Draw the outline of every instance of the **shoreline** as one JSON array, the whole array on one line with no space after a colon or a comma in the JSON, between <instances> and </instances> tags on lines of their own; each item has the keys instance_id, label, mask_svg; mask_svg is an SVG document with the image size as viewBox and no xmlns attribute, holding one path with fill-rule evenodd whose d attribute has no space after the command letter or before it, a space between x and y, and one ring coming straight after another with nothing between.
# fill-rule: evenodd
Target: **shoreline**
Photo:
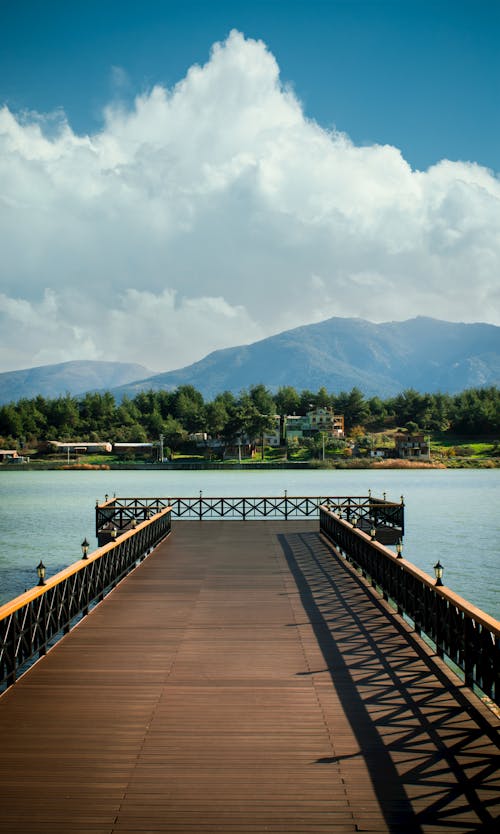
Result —
<instances>
[{"instance_id":1,"label":"shoreline","mask_svg":"<svg viewBox=\"0 0 500 834\"><path fill-rule=\"evenodd\" d=\"M373 461L363 459L347 462L337 462L308 461L294 462L290 461L241 463L237 462L197 462L139 463L65 464L61 462L44 462L13 465L9 464L0 464L0 471L141 471L197 471L201 470L216 471L238 471L308 470L414 470L495 469L500 468L500 460L490 458L479 461L466 461L448 466L441 462L415 461L392 459Z\"/></svg>"}]
</instances>

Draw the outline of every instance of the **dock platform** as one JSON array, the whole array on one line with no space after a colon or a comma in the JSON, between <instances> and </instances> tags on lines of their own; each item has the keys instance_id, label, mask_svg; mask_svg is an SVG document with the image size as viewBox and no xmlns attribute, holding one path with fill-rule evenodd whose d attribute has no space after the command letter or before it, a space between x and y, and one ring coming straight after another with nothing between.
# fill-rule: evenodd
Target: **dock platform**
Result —
<instances>
[{"instance_id":1,"label":"dock platform","mask_svg":"<svg viewBox=\"0 0 500 834\"><path fill-rule=\"evenodd\" d=\"M338 555L319 534L317 521L175 522L172 533L118 587L0 698L0 831L10 834L215 834L397 832L401 834L445 832L498 832L500 812L499 719L450 672L443 662Z\"/></svg>"}]
</instances>

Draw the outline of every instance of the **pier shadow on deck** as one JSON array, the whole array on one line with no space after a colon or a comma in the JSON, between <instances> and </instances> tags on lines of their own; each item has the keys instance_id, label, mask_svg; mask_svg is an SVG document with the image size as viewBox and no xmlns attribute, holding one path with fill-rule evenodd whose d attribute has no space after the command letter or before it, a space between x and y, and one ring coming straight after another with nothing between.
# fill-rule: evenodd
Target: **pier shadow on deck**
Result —
<instances>
[{"instance_id":1,"label":"pier shadow on deck","mask_svg":"<svg viewBox=\"0 0 500 834\"><path fill-rule=\"evenodd\" d=\"M498 831L500 810L500 757L498 749L498 724L481 706L478 712L470 694L408 626L392 614L389 608L350 567L319 542L316 533L295 533L279 537L309 622L297 625L303 639L313 633L324 660L324 670L310 670L319 698L326 713L340 702L353 733L337 736L332 720L332 742L335 752L331 758L322 760L325 765L340 765L346 784L352 787L369 779L372 784L388 829L402 831Z\"/></svg>"}]
</instances>

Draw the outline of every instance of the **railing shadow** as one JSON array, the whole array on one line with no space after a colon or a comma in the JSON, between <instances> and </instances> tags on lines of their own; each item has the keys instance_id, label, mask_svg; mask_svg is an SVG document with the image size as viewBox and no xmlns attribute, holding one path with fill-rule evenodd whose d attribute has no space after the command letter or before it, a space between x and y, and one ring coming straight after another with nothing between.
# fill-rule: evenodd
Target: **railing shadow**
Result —
<instances>
[{"instance_id":1,"label":"railing shadow","mask_svg":"<svg viewBox=\"0 0 500 834\"><path fill-rule=\"evenodd\" d=\"M455 686L424 649L370 592L364 584L322 540L317 533L292 533L279 535L282 548L325 661L326 666L360 750L316 762L322 765L347 763L357 755L363 758L389 832L424 832L430 825L441 831L470 832L498 832L500 769L499 737L492 723L488 723L463 694L459 682ZM313 675L326 671L319 668Z\"/></svg>"}]
</instances>

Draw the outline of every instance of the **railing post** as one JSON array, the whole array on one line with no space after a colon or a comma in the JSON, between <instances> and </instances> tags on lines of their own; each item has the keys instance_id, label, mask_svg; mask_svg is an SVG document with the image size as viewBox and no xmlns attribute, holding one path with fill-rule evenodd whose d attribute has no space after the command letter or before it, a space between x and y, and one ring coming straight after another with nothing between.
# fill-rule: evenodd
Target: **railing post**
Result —
<instances>
[{"instance_id":1,"label":"railing post","mask_svg":"<svg viewBox=\"0 0 500 834\"><path fill-rule=\"evenodd\" d=\"M18 625L19 612L14 612L11 616L11 636L9 641L10 645L10 651L8 651L6 665L7 669L6 682L7 687L14 684L17 678L17 665L16 648L19 644L18 634L19 630ZM30 634L32 634L31 622L30 624Z\"/></svg>"},{"instance_id":2,"label":"railing post","mask_svg":"<svg viewBox=\"0 0 500 834\"><path fill-rule=\"evenodd\" d=\"M441 614L442 600L438 592L434 591L435 602L434 606L435 610L435 634L436 652L438 656L442 658L444 654L443 645L443 632L441 620Z\"/></svg>"},{"instance_id":3,"label":"railing post","mask_svg":"<svg viewBox=\"0 0 500 834\"><path fill-rule=\"evenodd\" d=\"M42 644L39 648L39 658L45 655L47 651L47 629L46 594L44 593L40 599L40 603L39 626L42 642Z\"/></svg>"},{"instance_id":4,"label":"railing post","mask_svg":"<svg viewBox=\"0 0 500 834\"><path fill-rule=\"evenodd\" d=\"M474 624L468 617L464 617L464 667L465 681L468 686L472 687L474 680L474 642L473 638Z\"/></svg>"}]
</instances>

